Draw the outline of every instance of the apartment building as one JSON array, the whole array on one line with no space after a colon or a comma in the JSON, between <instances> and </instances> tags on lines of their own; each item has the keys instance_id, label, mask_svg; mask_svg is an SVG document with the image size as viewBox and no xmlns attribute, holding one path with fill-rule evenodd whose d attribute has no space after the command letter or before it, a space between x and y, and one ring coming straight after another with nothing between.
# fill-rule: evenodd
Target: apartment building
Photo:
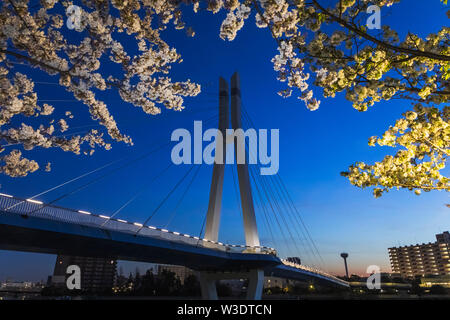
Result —
<instances>
[{"instance_id":1,"label":"apartment building","mask_svg":"<svg viewBox=\"0 0 450 320\"><path fill-rule=\"evenodd\" d=\"M399 274L403 277L427 276L431 275L438 276L450 275L450 233L447 231L436 235L436 241L434 242L413 245L388 248L392 271L394 273Z\"/></svg>"}]
</instances>

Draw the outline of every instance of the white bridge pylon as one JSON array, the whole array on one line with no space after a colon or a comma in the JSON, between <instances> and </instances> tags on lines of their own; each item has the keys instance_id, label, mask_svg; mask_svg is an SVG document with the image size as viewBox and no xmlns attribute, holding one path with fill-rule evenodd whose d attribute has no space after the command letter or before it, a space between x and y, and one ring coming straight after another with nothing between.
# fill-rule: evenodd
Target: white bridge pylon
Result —
<instances>
[{"instance_id":1,"label":"white bridge pylon","mask_svg":"<svg viewBox=\"0 0 450 320\"><path fill-rule=\"evenodd\" d=\"M233 136L235 157L237 168L242 211L243 211L243 221L246 245L255 253L260 252L260 242L257 227L247 161L240 163L237 158L239 154L243 155L246 160L245 138L240 140ZM206 221L205 234L206 239L218 242L221 212L225 163L226 155L227 143L222 143L222 148L216 146L215 160L211 184L209 203ZM237 279L244 278L248 278L249 282L247 293L247 299L257 300L261 299L264 280L264 272L261 268L228 274L225 275L227 279L233 278ZM218 135L222 134L222 137L227 137L226 130L229 125L229 89L225 78L219 77L219 118ZM241 110L241 102L240 79L238 73L233 73L231 80L231 122L234 133L238 129L242 129ZM216 281L224 278L225 274L203 271L199 275L203 299L218 299L216 285Z\"/></svg>"},{"instance_id":2,"label":"white bridge pylon","mask_svg":"<svg viewBox=\"0 0 450 320\"><path fill-rule=\"evenodd\" d=\"M247 161L241 164L236 160L240 151L246 160L245 139L236 139L234 136L234 147L238 177L244 228L246 246L260 248L260 243L258 234L254 207ZM215 159L211 184L208 210L207 214L205 232L205 238L213 241L218 242L221 212L225 163L226 155L227 143L223 143L221 148L216 148ZM225 79L221 77L219 79L219 120L218 133L228 141L226 130L229 125L229 94L228 85ZM234 133L238 129L242 129L241 110L241 102L240 81L238 73L234 73L231 79L231 122Z\"/></svg>"}]
</instances>

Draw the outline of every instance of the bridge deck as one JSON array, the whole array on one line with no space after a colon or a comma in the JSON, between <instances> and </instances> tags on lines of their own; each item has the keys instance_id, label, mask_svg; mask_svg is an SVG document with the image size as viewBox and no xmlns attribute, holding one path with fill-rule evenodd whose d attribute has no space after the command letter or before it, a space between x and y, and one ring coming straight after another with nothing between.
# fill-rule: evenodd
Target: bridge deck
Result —
<instances>
[{"instance_id":1,"label":"bridge deck","mask_svg":"<svg viewBox=\"0 0 450 320\"><path fill-rule=\"evenodd\" d=\"M165 239L134 234L130 232L113 230L65 222L56 221L30 216L26 218L17 214L6 212L0 212L0 249L56 254L105 257L123 260L183 265L196 270L202 269L207 270L240 270L252 268L264 268L277 265L281 263L276 256L267 254L243 253L225 251L173 241Z\"/></svg>"},{"instance_id":2,"label":"bridge deck","mask_svg":"<svg viewBox=\"0 0 450 320\"><path fill-rule=\"evenodd\" d=\"M274 248L225 244L162 229L91 213L48 205L32 200L19 199L8 195L0 194L0 249L56 254L105 257L124 260L181 265L197 270L224 271L239 271L257 268L264 269L266 274L300 280L311 278L333 284L348 286L346 282L318 270L301 265L296 265L279 259Z\"/></svg>"}]
</instances>

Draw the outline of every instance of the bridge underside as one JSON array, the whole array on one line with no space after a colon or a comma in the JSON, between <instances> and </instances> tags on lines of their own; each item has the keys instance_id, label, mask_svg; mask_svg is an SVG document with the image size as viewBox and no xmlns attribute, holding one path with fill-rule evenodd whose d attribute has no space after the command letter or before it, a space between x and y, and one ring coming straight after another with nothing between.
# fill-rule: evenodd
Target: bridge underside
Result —
<instances>
[{"instance_id":1,"label":"bridge underside","mask_svg":"<svg viewBox=\"0 0 450 320\"><path fill-rule=\"evenodd\" d=\"M180 265L199 271L235 273L245 272L256 269L263 270L266 276L272 276L302 281L311 281L328 286L341 285L333 279L285 265L278 257L268 254L233 252L224 251L139 235L132 233L79 224L58 221L31 216L25 217L15 213L0 211L0 250L9 250L42 253L111 258L121 260Z\"/></svg>"},{"instance_id":2,"label":"bridge underside","mask_svg":"<svg viewBox=\"0 0 450 320\"><path fill-rule=\"evenodd\" d=\"M44 219L35 217L29 217L25 218L17 214L0 211L0 249L41 253L102 257L133 261L180 265L196 270L225 271L238 271L256 268L269 268L282 263L276 256L266 254L242 253L227 252L158 239L117 231Z\"/></svg>"}]
</instances>

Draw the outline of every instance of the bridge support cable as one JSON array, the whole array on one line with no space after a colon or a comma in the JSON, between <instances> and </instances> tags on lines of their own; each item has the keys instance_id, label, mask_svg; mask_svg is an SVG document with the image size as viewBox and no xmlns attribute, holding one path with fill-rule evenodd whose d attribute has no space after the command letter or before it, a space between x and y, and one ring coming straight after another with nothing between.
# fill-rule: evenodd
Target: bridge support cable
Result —
<instances>
[{"instance_id":1,"label":"bridge support cable","mask_svg":"<svg viewBox=\"0 0 450 320\"><path fill-rule=\"evenodd\" d=\"M178 209L184 199L186 195L190 189L191 186L199 172L201 168L201 166L198 166L197 170L195 171L193 176L189 182L186 188L181 197L177 203L175 207L172 211L169 217L169 219L165 226L166 229L168 229L171 222L175 216Z\"/></svg>"},{"instance_id":2,"label":"bridge support cable","mask_svg":"<svg viewBox=\"0 0 450 320\"><path fill-rule=\"evenodd\" d=\"M153 154L167 146L171 143L166 143L162 145L129 162L125 163L125 164L113 169L102 175L84 184L69 192L64 194L53 200L47 203L45 203L43 207L38 209L34 210L24 216L29 215L49 205L51 205L65 198L82 190L91 185L120 170L131 165L132 164Z\"/></svg>"},{"instance_id":3,"label":"bridge support cable","mask_svg":"<svg viewBox=\"0 0 450 320\"><path fill-rule=\"evenodd\" d=\"M154 177L152 179L149 185L141 190L133 196L117 210L113 213L111 217L112 217L116 216L119 212L132 202L144 192L149 186L165 172L173 165L171 164ZM171 216L173 215L183 199L193 181L198 173L200 166L199 167L194 174L193 178L189 184L188 187L172 213ZM210 120L214 120L217 116L213 116L205 121L205 123L209 122ZM108 222L106 220L105 224ZM171 221L169 220L168 224ZM167 229L167 224L166 227Z\"/></svg>"},{"instance_id":4,"label":"bridge support cable","mask_svg":"<svg viewBox=\"0 0 450 320\"><path fill-rule=\"evenodd\" d=\"M305 231L307 237L311 243L312 247L314 248L323 264L323 260L312 238L308 229L301 216L301 215L295 205L287 189L282 180L280 175L277 172L276 176L278 176L278 177L281 182L283 186L283 188L289 199L291 204L293 207L298 217L301 222L301 226ZM246 116L247 120L250 124L254 126L253 122L250 116L244 106L243 111L244 115Z\"/></svg>"},{"instance_id":5,"label":"bridge support cable","mask_svg":"<svg viewBox=\"0 0 450 320\"><path fill-rule=\"evenodd\" d=\"M268 215L269 217L268 212L261 192L260 187L255 177L257 174L254 173L253 167L250 167L249 173L257 192L257 194L259 198L260 206L263 210L264 217L263 221L265 221L267 226L268 231L269 231L272 238L272 240L275 246L276 246L275 242L275 238L272 231L271 226L272 221L269 222ZM281 233L282 229L280 224L276 216L274 217L276 218ZM249 152L249 148L247 148L248 153L249 157L253 155ZM284 237L284 233L282 233L282 237ZM284 239L286 243L287 243L286 239Z\"/></svg>"},{"instance_id":6,"label":"bridge support cable","mask_svg":"<svg viewBox=\"0 0 450 320\"><path fill-rule=\"evenodd\" d=\"M278 209L278 213L278 214L284 223L285 228L293 239L293 234L290 230L292 225L288 224L283 211L280 206L276 197L277 193L273 189L271 184L266 181L266 177L260 177L257 173L256 175L267 197L270 204L275 204L272 206L274 215L277 216L276 211L275 209L274 211L274 205ZM300 241L300 242L305 250L304 253L305 255L309 256L310 264L315 267L316 263L316 259L314 251L312 251L310 247L308 248L304 245L303 238L299 235L299 230L302 230L300 226L298 228L294 227L293 229L295 230ZM303 255L296 244L295 240L292 241L301 257ZM250 119L246 118L247 121L250 125ZM288 212L290 210L284 210Z\"/></svg>"},{"instance_id":7,"label":"bridge support cable","mask_svg":"<svg viewBox=\"0 0 450 320\"><path fill-rule=\"evenodd\" d=\"M270 184L265 179L261 177L260 182L266 192L272 200L276 209L274 214L278 214L276 212L277 210L279 215L283 222L285 227L289 234L291 239L295 245L295 250L296 248L297 254L301 257L308 257L310 261L311 265L315 267L316 261L315 262L314 252L310 252L305 245L297 227L289 221L288 216L285 210L280 206L279 201L276 196L276 192L275 192ZM302 251L298 245L297 246L298 241L299 241L304 250ZM293 234L295 233L297 237ZM312 253L312 256L309 254Z\"/></svg>"},{"instance_id":8,"label":"bridge support cable","mask_svg":"<svg viewBox=\"0 0 450 320\"><path fill-rule=\"evenodd\" d=\"M273 200L271 195L273 193L267 192L266 188L262 181L262 179L253 166L251 166L250 171L253 180L261 199L261 203L264 203L262 192L266 197L266 199L269 205L272 210L273 216L275 219L279 228L281 236L288 247L294 246L298 252L299 251L295 241L293 238L288 225L284 223L285 227L283 228L280 223L279 216L281 219L281 212L282 211L278 210L279 214L277 214L275 209L273 205ZM250 148L248 148L248 144L246 142L246 148L248 152L249 160L251 156L253 159L257 156L250 152ZM288 241L287 237L285 235L285 230L287 229L291 237L292 241ZM245 109L243 115L244 115L243 119L248 121L245 116ZM284 217L283 218L284 221Z\"/></svg>"},{"instance_id":9,"label":"bridge support cable","mask_svg":"<svg viewBox=\"0 0 450 320\"><path fill-rule=\"evenodd\" d=\"M272 224L272 219L269 219L270 216L264 200L264 197L260 189L259 183L257 182L253 168L251 168L250 171L253 182L260 200L261 205L263 208L263 212L264 214L270 229L271 229L270 225ZM273 214L273 218L274 217L280 231L280 234L284 243L289 243L284 233L280 223L278 219L277 215ZM277 245L277 248L279 248L279 251L285 248L282 246L278 247ZM274 238L274 243L275 241L275 236Z\"/></svg>"},{"instance_id":10,"label":"bridge support cable","mask_svg":"<svg viewBox=\"0 0 450 320\"><path fill-rule=\"evenodd\" d=\"M236 173L233 166L232 168L232 175L235 192L235 196L237 204L238 209L241 214L241 217L243 217L242 207L241 207L238 189L237 188L237 171ZM269 221L268 223L266 212L264 212L264 215L266 219L262 221L265 223L265 228L267 232L269 232L272 242L272 246L277 247L276 242L271 229L270 226ZM255 203L259 209L261 207L257 197L254 197ZM253 176L251 171L250 173L249 171L251 180L253 181L254 177Z\"/></svg>"},{"instance_id":11,"label":"bridge support cable","mask_svg":"<svg viewBox=\"0 0 450 320\"><path fill-rule=\"evenodd\" d=\"M273 182L269 185L276 186L272 188L272 193L274 189L277 195L281 205L283 205L285 214L291 222L292 225L295 226L294 229L305 251L306 255L310 256L311 261L313 267L316 262L319 266L321 264L319 260L320 260L320 256L316 256L316 254L307 238L302 229L302 227L299 223L294 214L292 214L291 209L289 205L286 201L275 183L273 183L274 178L271 175L270 179ZM301 232L304 235L300 235Z\"/></svg>"},{"instance_id":12,"label":"bridge support cable","mask_svg":"<svg viewBox=\"0 0 450 320\"><path fill-rule=\"evenodd\" d=\"M179 186L186 178L192 170L195 167L191 166L187 172L185 174L169 192L166 196L153 211L150 215L144 222L142 226L136 231L135 235L137 235L142 229L153 217L167 200ZM173 165L172 163L168 166L172 166Z\"/></svg>"},{"instance_id":13,"label":"bridge support cable","mask_svg":"<svg viewBox=\"0 0 450 320\"><path fill-rule=\"evenodd\" d=\"M318 249L314 242L306 225L300 213L296 207L280 175L277 175L280 183L284 190L295 212L296 212L299 219L307 234L307 235L320 258L323 264L325 265Z\"/></svg>"},{"instance_id":14,"label":"bridge support cable","mask_svg":"<svg viewBox=\"0 0 450 320\"><path fill-rule=\"evenodd\" d=\"M197 247L204 237L203 236L204 230L206 223L207 216L205 215L204 219L203 220L203 224L202 222L201 228L199 233L197 243L196 245Z\"/></svg>"},{"instance_id":15,"label":"bridge support cable","mask_svg":"<svg viewBox=\"0 0 450 320\"><path fill-rule=\"evenodd\" d=\"M300 224L298 219L295 213L293 212L290 204L285 197L280 191L277 184L272 182L277 179L271 176L272 183L275 187L274 188L277 192L280 199L284 204L286 209L287 214L293 224L298 226L296 230L301 240L304 247L305 247L305 251L308 255L311 254L313 258L312 260L316 260L316 264L323 266L322 259L318 251L314 249L310 238L307 238L307 230ZM303 234L300 237L300 231ZM305 229L305 231L302 230Z\"/></svg>"},{"instance_id":16,"label":"bridge support cable","mask_svg":"<svg viewBox=\"0 0 450 320\"><path fill-rule=\"evenodd\" d=\"M258 198L261 199L261 194L259 189L257 189L257 193L256 194L258 197L254 197L255 203L257 207L263 209L264 219L262 219L264 225L266 230L271 238L272 242L272 246L277 247L276 241L269 223L267 215L267 210L263 202L258 201ZM238 208L243 218L242 206L241 208L240 202L239 193L237 189L236 181L237 179L235 175L238 174L234 172L234 167L232 167L232 172L233 180ZM249 172L251 180L255 186L255 179L253 173L250 168ZM262 205L264 205L264 208L262 208Z\"/></svg>"},{"instance_id":17,"label":"bridge support cable","mask_svg":"<svg viewBox=\"0 0 450 320\"><path fill-rule=\"evenodd\" d=\"M235 196L238 209L241 215L242 218L243 216L242 207L241 207L238 189L237 186L237 176L236 178L237 173L235 171L233 166L231 169L232 173L233 183L235 192ZM267 217L265 210L264 212L265 221L263 218L264 225L266 230L271 238L272 242L272 246L277 247L276 242L271 229L270 224L267 219ZM254 197L255 203L259 209L261 206L259 202L257 197ZM251 180L254 181L254 178L252 172L250 172L249 171Z\"/></svg>"},{"instance_id":18,"label":"bridge support cable","mask_svg":"<svg viewBox=\"0 0 450 320\"><path fill-rule=\"evenodd\" d=\"M102 175L84 184L68 193L65 194L47 203L47 205L50 205L84 189L89 186L124 168L128 167L133 164L148 157L153 154L171 145L173 141L171 141L162 144L157 147L126 163L118 167L113 169ZM206 123L218 117L215 115L204 121ZM113 161L113 163L118 162L123 159L118 159L120 160ZM108 164L102 167L110 166ZM102 168L97 168L99 169L94 171L100 170ZM53 190L57 188L55 187Z\"/></svg>"},{"instance_id":19,"label":"bridge support cable","mask_svg":"<svg viewBox=\"0 0 450 320\"><path fill-rule=\"evenodd\" d=\"M237 207L241 215L241 219L243 217L243 213L241 205L240 200L237 183L237 176L236 178L237 173L235 171L233 166L231 170L232 174L233 184L235 193L235 197L237 205Z\"/></svg>"},{"instance_id":20,"label":"bridge support cable","mask_svg":"<svg viewBox=\"0 0 450 320\"><path fill-rule=\"evenodd\" d=\"M241 204L239 192L238 187L237 168L235 173L235 167L231 165L231 169L233 184L237 209L239 211L240 217L242 220L244 216L243 210Z\"/></svg>"},{"instance_id":21,"label":"bridge support cable","mask_svg":"<svg viewBox=\"0 0 450 320\"><path fill-rule=\"evenodd\" d=\"M110 216L110 218L114 218L117 214L132 202L138 197L151 186L152 183L154 182L164 174L173 164L171 162L170 164L157 174L151 179L149 184L145 187L140 190L128 200L118 209ZM102 225L103 226L110 220L106 220Z\"/></svg>"},{"instance_id":22,"label":"bridge support cable","mask_svg":"<svg viewBox=\"0 0 450 320\"><path fill-rule=\"evenodd\" d=\"M271 246L279 248L279 247L276 241L271 227L266 213L267 212L263 211L261 202L260 201L259 194L258 197L255 197L255 203L257 208L263 212L263 217L262 219L264 228L267 234L270 238L271 244L272 242ZM253 178L252 176L252 180L253 182Z\"/></svg>"},{"instance_id":23,"label":"bridge support cable","mask_svg":"<svg viewBox=\"0 0 450 320\"><path fill-rule=\"evenodd\" d=\"M273 179L273 175L269 177L265 176L262 177L258 175L260 181L263 186L268 190L268 194L272 197L272 201L278 210L279 214L285 223L285 225L289 233L294 234L289 231L292 228L295 232L300 243L304 250L304 254L308 256L313 265L317 262L314 262L317 258L314 251L311 246L307 240L305 235L300 235L300 232L303 233L300 224L299 226L297 222L298 227L295 227L296 223L293 219L289 209L286 205L286 203L283 198L279 191L273 183L270 183L269 179ZM303 256L302 251L299 251L300 256ZM305 240L306 242L307 245L305 245Z\"/></svg>"},{"instance_id":24,"label":"bridge support cable","mask_svg":"<svg viewBox=\"0 0 450 320\"><path fill-rule=\"evenodd\" d=\"M286 211L292 223L297 225L299 227L295 230L300 230L303 234L302 241L306 242L309 251L314 257L314 258L319 266L324 267L322 258L321 258L320 254L316 248L315 250L311 238L307 238L307 230L304 225L301 224L297 216L293 210L291 203L286 198L286 194L280 189L281 187L276 179L277 175L275 177L271 177L272 183L275 187L274 187L279 197L284 204L287 209ZM303 228L305 231L303 232Z\"/></svg>"},{"instance_id":25,"label":"bridge support cable","mask_svg":"<svg viewBox=\"0 0 450 320\"><path fill-rule=\"evenodd\" d=\"M27 199L31 200L40 196L46 194L63 186L69 184L89 175L101 170L112 165L125 159L130 156L127 156L110 162L95 169L80 175L65 182L50 188L44 191L34 195L32 196ZM6 211L7 211L26 201L23 201L4 209Z\"/></svg>"},{"instance_id":26,"label":"bridge support cable","mask_svg":"<svg viewBox=\"0 0 450 320\"><path fill-rule=\"evenodd\" d=\"M251 170L254 174L259 184L269 203L270 208L271 208L273 213L277 220L278 221L278 220L277 216L279 216L284 224L284 228L282 228L280 222L279 225L282 234L286 229L290 238L291 242L286 239L286 244L293 247L294 251L299 252L301 252L300 251L294 238L289 226L286 221L283 214L282 213L278 207L278 214L273 202L274 200L271 196L263 179L261 179L257 172L253 172L257 169L253 168Z\"/></svg>"},{"instance_id":27,"label":"bridge support cable","mask_svg":"<svg viewBox=\"0 0 450 320\"><path fill-rule=\"evenodd\" d=\"M300 230L301 230L305 229L306 235L305 233L304 239L309 241L306 241L308 245L310 248L311 253L315 256L315 253L313 249L314 247L320 260L323 261L310 235L308 230L307 230L306 226L302 220L303 224L301 226L299 223ZM251 119L247 111L243 107L243 112L244 118L247 122L249 125L249 127L254 127L253 121ZM301 236L299 234L299 240L301 240L303 245L303 240ZM275 194L272 189L271 194ZM312 243L312 247L309 242L310 241ZM266 184L266 186L269 185L270 187L270 184ZM280 196L279 192L276 193ZM297 228L294 229L298 232ZM279 177L279 175L277 172L277 176Z\"/></svg>"},{"instance_id":28,"label":"bridge support cable","mask_svg":"<svg viewBox=\"0 0 450 320\"><path fill-rule=\"evenodd\" d=\"M175 186L169 193L162 201L158 206L144 222L142 227L141 227L136 231L136 235L142 230L143 226L145 226L157 212L160 208L171 195L179 186L185 179L189 174L192 171L193 167L191 167L187 172L178 182ZM215 115L203 121L205 124L216 119L217 119L218 115ZM128 202L125 205L134 200L138 195L137 194L136 196L129 200L132 200ZM164 171L166 170L174 164L171 163ZM194 179L197 174L200 167L199 167L193 178ZM189 187L189 185L187 190L186 188L186 192L188 191ZM172 142L167 143L171 145ZM191 180L192 184L193 180ZM120 210L122 209L121 207Z\"/></svg>"},{"instance_id":29,"label":"bridge support cable","mask_svg":"<svg viewBox=\"0 0 450 320\"><path fill-rule=\"evenodd\" d=\"M255 184L259 191L259 185L264 192L274 215L278 224L281 233L284 238L284 230L287 230L292 242L289 242L286 237L284 240L287 245L291 243L294 247L296 251L300 253L299 249L291 231L289 225L286 221L283 212L279 206L275 198L273 197L274 193L265 182L265 180L259 175L253 167L251 167L251 170ZM248 148L248 144L246 144L249 154L249 159L252 158L256 161L256 155L250 152L250 148ZM278 215L283 220L285 228L282 228L280 223L278 219ZM278 210L276 210L272 204L273 203ZM244 113L244 121L246 119ZM278 211L278 214L275 212Z\"/></svg>"},{"instance_id":30,"label":"bridge support cable","mask_svg":"<svg viewBox=\"0 0 450 320\"><path fill-rule=\"evenodd\" d=\"M283 228L278 218L278 216L275 212L273 205L272 207L272 202L268 193L264 190L260 180L257 172L254 172L257 170L252 166L250 166L250 170L251 176L258 194L260 198L261 203L263 203L264 205L263 194L266 196L266 199L269 204L276 222L279 228L281 236L282 236L284 242L290 247L290 243L285 235ZM249 158L251 155L249 151L249 153ZM263 191L265 192L261 192L261 190Z\"/></svg>"}]
</instances>

